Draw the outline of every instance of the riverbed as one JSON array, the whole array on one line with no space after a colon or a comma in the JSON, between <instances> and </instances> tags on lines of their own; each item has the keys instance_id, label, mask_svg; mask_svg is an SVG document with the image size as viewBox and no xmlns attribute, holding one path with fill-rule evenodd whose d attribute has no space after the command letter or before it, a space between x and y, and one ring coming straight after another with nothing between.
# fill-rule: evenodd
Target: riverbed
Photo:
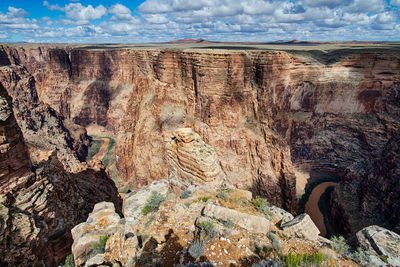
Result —
<instances>
[{"instance_id":1,"label":"riverbed","mask_svg":"<svg viewBox=\"0 0 400 267\"><path fill-rule=\"evenodd\" d=\"M325 192L327 188L331 186L335 186L338 182L324 182L319 184L312 190L312 191L305 205L305 213L309 214L311 218L321 232L320 235L325 236L326 234L326 227L324 221L324 217L318 205L318 203L320 199L322 194Z\"/></svg>"}]
</instances>

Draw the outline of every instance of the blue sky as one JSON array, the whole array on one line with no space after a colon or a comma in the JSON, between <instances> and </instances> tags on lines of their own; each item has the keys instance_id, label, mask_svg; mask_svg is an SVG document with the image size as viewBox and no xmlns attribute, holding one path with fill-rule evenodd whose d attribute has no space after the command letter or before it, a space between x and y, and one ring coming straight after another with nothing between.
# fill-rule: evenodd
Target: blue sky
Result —
<instances>
[{"instance_id":1,"label":"blue sky","mask_svg":"<svg viewBox=\"0 0 400 267\"><path fill-rule=\"evenodd\" d=\"M201 38L218 41L267 41L296 39L303 40L337 41L346 40L373 40L400 41L400 0L141 0L109 0L105 1L95 0L0 0L0 42L61 42L74 43L127 42L134 43L167 41L184 38Z\"/></svg>"}]
</instances>

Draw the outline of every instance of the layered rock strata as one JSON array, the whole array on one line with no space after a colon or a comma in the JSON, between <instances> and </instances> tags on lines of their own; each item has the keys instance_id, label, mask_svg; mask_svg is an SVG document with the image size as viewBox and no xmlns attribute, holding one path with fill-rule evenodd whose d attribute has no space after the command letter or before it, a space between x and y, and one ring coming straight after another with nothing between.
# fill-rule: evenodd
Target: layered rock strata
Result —
<instances>
[{"instance_id":1,"label":"layered rock strata","mask_svg":"<svg viewBox=\"0 0 400 267\"><path fill-rule=\"evenodd\" d=\"M60 159L66 168L72 170L78 166L86 157L88 148L89 140L85 129L79 126L67 121L53 109L46 104L40 101L38 97L34 78L21 66L4 66L0 68L0 82L7 91L12 100L12 106L18 124L24 134L24 138L32 154L37 157L31 159L39 162L44 159L54 151L58 151Z\"/></svg>"},{"instance_id":2,"label":"layered rock strata","mask_svg":"<svg viewBox=\"0 0 400 267\"><path fill-rule=\"evenodd\" d=\"M88 128L94 125L105 127L117 140L116 154L120 178L136 188L165 177L168 172L165 144L177 127L190 127L201 136L204 141L214 147L223 171L231 184L243 188L251 188L254 193L268 197L273 203L290 210L296 210L295 181L293 165L311 174L311 181L334 176L341 181L332 194L331 214L335 222L340 222L336 230L342 233L353 233L370 224L377 224L399 231L399 180L398 151L400 63L398 53L359 52L342 55L337 51L294 54L280 51L172 50L146 49L96 49L66 46L16 47L2 46L2 65L15 64L24 66L35 80L39 99L75 122Z\"/></svg>"},{"instance_id":3,"label":"layered rock strata","mask_svg":"<svg viewBox=\"0 0 400 267\"><path fill-rule=\"evenodd\" d=\"M194 132L191 128L179 128L173 132L173 136L167 144L168 160L171 170L171 176L179 180L178 185L180 184L188 186L192 184L198 185L200 184L218 187L223 186L226 182L226 178L220 166L220 162L218 159L213 147L205 143L198 134Z\"/></svg>"},{"instance_id":4,"label":"layered rock strata","mask_svg":"<svg viewBox=\"0 0 400 267\"><path fill-rule=\"evenodd\" d=\"M66 255L70 253L70 247L72 243L71 228L84 220L97 202L104 200L113 202L120 211L121 203L114 183L108 178L102 165L93 163L80 166L79 171L74 173L67 171L59 159L56 153L52 153L46 161L37 162L32 168L32 161L23 135L15 117L12 107L11 99L4 87L0 83L0 256L0 265L25 266L39 265L54 266L62 262ZM17 107L19 102L13 102L14 111ZM36 117L30 117L31 122Z\"/></svg>"}]
</instances>

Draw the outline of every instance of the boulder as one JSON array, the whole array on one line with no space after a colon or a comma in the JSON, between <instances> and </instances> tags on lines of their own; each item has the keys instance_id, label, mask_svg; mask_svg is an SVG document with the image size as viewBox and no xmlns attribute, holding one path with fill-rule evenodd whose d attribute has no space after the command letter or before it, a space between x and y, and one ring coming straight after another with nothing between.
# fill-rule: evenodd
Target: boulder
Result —
<instances>
[{"instance_id":1,"label":"boulder","mask_svg":"<svg viewBox=\"0 0 400 267\"><path fill-rule=\"evenodd\" d=\"M311 240L317 240L320 232L308 214L303 213L292 220L288 222L281 224L281 226L286 233L292 236L296 236L301 238L305 238Z\"/></svg>"},{"instance_id":2,"label":"boulder","mask_svg":"<svg viewBox=\"0 0 400 267\"><path fill-rule=\"evenodd\" d=\"M370 262L371 266L386 266L388 263L392 266L400 266L400 235L393 232L382 227L376 225L372 225L362 229L356 235L359 244L366 252L370 257Z\"/></svg>"},{"instance_id":3,"label":"boulder","mask_svg":"<svg viewBox=\"0 0 400 267\"><path fill-rule=\"evenodd\" d=\"M294 219L294 216L290 213L278 207L274 206L268 206L264 208L264 209L271 214L271 221L275 223L281 222L280 223L282 224L290 221Z\"/></svg>"},{"instance_id":4,"label":"boulder","mask_svg":"<svg viewBox=\"0 0 400 267\"><path fill-rule=\"evenodd\" d=\"M146 204L148 198L151 196L152 192L157 192L163 196L166 197L168 193L169 187L169 182L166 180L160 180L152 183L150 185L130 193L125 196L123 206L123 213L126 220L126 233L132 232L132 228L134 224L138 219L142 217L142 213L141 212L143 208Z\"/></svg>"},{"instance_id":5,"label":"boulder","mask_svg":"<svg viewBox=\"0 0 400 267\"><path fill-rule=\"evenodd\" d=\"M133 236L126 238L124 233L119 232L109 237L105 250L104 257L104 261L110 263L117 262L121 263L126 267L134 266L134 260L138 250L139 244L137 236Z\"/></svg>"},{"instance_id":6,"label":"boulder","mask_svg":"<svg viewBox=\"0 0 400 267\"><path fill-rule=\"evenodd\" d=\"M219 206L212 204L207 204L202 212L203 215L208 217L213 218L219 221L226 221L230 220L234 224L251 232L260 233L268 233L272 224L272 222L263 217L248 214L244 213L231 209Z\"/></svg>"},{"instance_id":7,"label":"boulder","mask_svg":"<svg viewBox=\"0 0 400 267\"><path fill-rule=\"evenodd\" d=\"M86 267L97 266L101 265L104 261L104 254L98 254L88 260L86 262L84 266Z\"/></svg>"},{"instance_id":8,"label":"boulder","mask_svg":"<svg viewBox=\"0 0 400 267\"><path fill-rule=\"evenodd\" d=\"M95 205L93 212L89 214L87 221L76 226L71 231L74 242L72 246L72 251L75 261L75 265L80 265L86 263L90 259L97 262L99 258L95 255L103 253L98 253L95 248L100 242L100 238L106 236L108 237L118 232L123 232L124 229L123 224L123 220L115 211L114 204L109 202L100 202ZM94 255L97 258L93 259Z\"/></svg>"}]
</instances>

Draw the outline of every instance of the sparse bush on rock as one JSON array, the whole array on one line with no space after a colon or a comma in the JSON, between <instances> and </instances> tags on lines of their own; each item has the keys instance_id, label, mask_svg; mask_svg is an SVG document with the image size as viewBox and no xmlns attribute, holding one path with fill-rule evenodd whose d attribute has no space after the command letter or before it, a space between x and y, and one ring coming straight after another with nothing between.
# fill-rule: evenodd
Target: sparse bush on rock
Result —
<instances>
[{"instance_id":1,"label":"sparse bush on rock","mask_svg":"<svg viewBox=\"0 0 400 267\"><path fill-rule=\"evenodd\" d=\"M198 226L200 229L200 240L207 239L209 240L214 238L217 236L217 232L215 229L214 223L210 221L203 221L198 224Z\"/></svg>"},{"instance_id":2,"label":"sparse bush on rock","mask_svg":"<svg viewBox=\"0 0 400 267\"><path fill-rule=\"evenodd\" d=\"M333 249L337 252L343 255L349 254L348 253L349 249L349 245L346 242L345 238L342 236L337 236L339 237L334 236L330 239L332 242L332 249Z\"/></svg>"},{"instance_id":3,"label":"sparse bush on rock","mask_svg":"<svg viewBox=\"0 0 400 267\"><path fill-rule=\"evenodd\" d=\"M269 210L268 207L269 209L270 204L267 200L263 198L258 197L254 199L251 202L253 205L257 210L258 211L266 216L267 219L271 219L273 215L272 214Z\"/></svg>"},{"instance_id":4,"label":"sparse bush on rock","mask_svg":"<svg viewBox=\"0 0 400 267\"><path fill-rule=\"evenodd\" d=\"M141 211L142 215L146 215L151 212L158 210L159 207L161 203L165 201L165 197L159 193L155 191L153 191L151 195L147 200L146 204Z\"/></svg>"},{"instance_id":5,"label":"sparse bush on rock","mask_svg":"<svg viewBox=\"0 0 400 267\"><path fill-rule=\"evenodd\" d=\"M368 255L362 248L358 247L357 250L352 253L351 254L350 258L356 262L363 266L368 266L370 262L369 256Z\"/></svg>"},{"instance_id":6,"label":"sparse bush on rock","mask_svg":"<svg viewBox=\"0 0 400 267\"><path fill-rule=\"evenodd\" d=\"M93 250L95 253L96 254L100 254L104 253L106 244L109 237L110 236L101 236L99 239L99 243L98 243L93 246Z\"/></svg>"},{"instance_id":7,"label":"sparse bush on rock","mask_svg":"<svg viewBox=\"0 0 400 267\"><path fill-rule=\"evenodd\" d=\"M231 219L226 219L228 220L224 220L222 223L224 227L228 228L232 228L234 225L234 224Z\"/></svg>"},{"instance_id":8,"label":"sparse bush on rock","mask_svg":"<svg viewBox=\"0 0 400 267\"><path fill-rule=\"evenodd\" d=\"M67 256L65 260L64 267L75 267L74 260L74 258L72 254L71 254Z\"/></svg>"},{"instance_id":9,"label":"sparse bush on rock","mask_svg":"<svg viewBox=\"0 0 400 267\"><path fill-rule=\"evenodd\" d=\"M257 263L255 263L250 267L284 267L284 265L280 262L274 259L264 259Z\"/></svg>"},{"instance_id":10,"label":"sparse bush on rock","mask_svg":"<svg viewBox=\"0 0 400 267\"><path fill-rule=\"evenodd\" d=\"M324 260L324 258L323 254L319 253L313 254L307 254L309 253L302 254L294 253L290 252L289 254L280 256L281 260L286 267L309 267L320 266Z\"/></svg>"},{"instance_id":11,"label":"sparse bush on rock","mask_svg":"<svg viewBox=\"0 0 400 267\"><path fill-rule=\"evenodd\" d=\"M190 197L192 194L193 193L189 190L184 190L186 191L182 191L181 195L180 193L180 198L182 199L186 199Z\"/></svg>"},{"instance_id":12,"label":"sparse bush on rock","mask_svg":"<svg viewBox=\"0 0 400 267\"><path fill-rule=\"evenodd\" d=\"M189 248L188 251L191 256L197 260L198 259L202 256L204 255L204 246L203 242L199 241L196 241L192 243Z\"/></svg>"}]
</instances>

